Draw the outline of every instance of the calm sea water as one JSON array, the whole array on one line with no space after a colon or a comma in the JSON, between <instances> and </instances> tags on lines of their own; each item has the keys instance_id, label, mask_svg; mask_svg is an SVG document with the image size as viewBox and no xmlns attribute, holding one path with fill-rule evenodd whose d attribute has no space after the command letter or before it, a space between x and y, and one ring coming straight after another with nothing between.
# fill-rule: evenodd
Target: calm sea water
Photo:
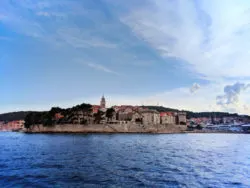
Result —
<instances>
[{"instance_id":1,"label":"calm sea water","mask_svg":"<svg viewBox=\"0 0 250 188\"><path fill-rule=\"evenodd\" d=\"M35 134L9 133L0 133L0 187L193 187L250 187L250 135L234 134L184 134L162 135L140 134L91 134L87 135L59 134Z\"/></svg>"}]
</instances>

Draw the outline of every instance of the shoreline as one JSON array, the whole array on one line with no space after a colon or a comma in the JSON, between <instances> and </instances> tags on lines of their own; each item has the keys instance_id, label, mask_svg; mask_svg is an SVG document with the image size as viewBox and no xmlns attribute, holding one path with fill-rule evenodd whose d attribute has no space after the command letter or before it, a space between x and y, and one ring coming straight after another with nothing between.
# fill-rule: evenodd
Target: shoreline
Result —
<instances>
[{"instance_id":1,"label":"shoreline","mask_svg":"<svg viewBox=\"0 0 250 188\"><path fill-rule=\"evenodd\" d=\"M187 127L183 125L146 125L148 126L142 125L134 125L128 124L124 125L116 124L100 124L86 125L70 124L67 124L63 125L56 125L47 127L42 125L35 125L28 129L16 131L13 132L22 132L26 134L52 134L56 133L69 134L190 134L195 133L193 134L200 133L205 134L205 133L209 134L213 133L230 134L249 134L249 132L242 132L219 130L187 130Z\"/></svg>"},{"instance_id":2,"label":"shoreline","mask_svg":"<svg viewBox=\"0 0 250 188\"><path fill-rule=\"evenodd\" d=\"M235 132L217 131L202 131L196 132L198 131L193 131L175 132L65 132L67 131L61 132L49 132L51 131L43 132L39 132L21 131L4 131L7 132L17 132L27 134L150 134L154 135L159 134L194 134L250 134L250 133L244 132Z\"/></svg>"},{"instance_id":3,"label":"shoreline","mask_svg":"<svg viewBox=\"0 0 250 188\"><path fill-rule=\"evenodd\" d=\"M217 132L207 132L203 131L199 132L189 132L191 131L183 132L156 132L158 133L150 132L33 132L15 131L9 131L12 132L18 132L26 134L150 134L154 135L159 134L178 134L250 134L250 133L242 132ZM8 132L7 130L6 132Z\"/></svg>"}]
</instances>

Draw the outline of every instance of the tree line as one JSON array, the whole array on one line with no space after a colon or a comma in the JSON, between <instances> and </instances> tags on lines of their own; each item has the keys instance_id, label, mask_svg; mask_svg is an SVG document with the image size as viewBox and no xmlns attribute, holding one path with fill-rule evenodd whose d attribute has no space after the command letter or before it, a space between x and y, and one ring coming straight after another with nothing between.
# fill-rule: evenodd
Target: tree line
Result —
<instances>
[{"instance_id":1,"label":"tree line","mask_svg":"<svg viewBox=\"0 0 250 188\"><path fill-rule=\"evenodd\" d=\"M165 111L174 112L185 112L187 113L187 117L188 119L193 118L202 118L200 117L215 118L232 117L243 117L236 113L220 112L195 112L183 110L174 109L172 108L168 108L161 106L141 106L151 109L156 110L160 112L167 112ZM243 116L245 117L250 119L250 116Z\"/></svg>"},{"instance_id":2,"label":"tree line","mask_svg":"<svg viewBox=\"0 0 250 188\"><path fill-rule=\"evenodd\" d=\"M83 104L75 106L71 108L68 108L64 109L59 107L55 107L51 108L51 110L47 112L31 112L27 114L24 120L25 120L25 126L26 128L30 128L30 126L38 124L41 124L45 126L51 126L55 124L62 124L69 123L73 123L75 113L79 111L87 113L90 113L92 110L92 105L83 103ZM55 116L58 112L61 116L62 114L62 118L58 119L55 118Z\"/></svg>"}]
</instances>

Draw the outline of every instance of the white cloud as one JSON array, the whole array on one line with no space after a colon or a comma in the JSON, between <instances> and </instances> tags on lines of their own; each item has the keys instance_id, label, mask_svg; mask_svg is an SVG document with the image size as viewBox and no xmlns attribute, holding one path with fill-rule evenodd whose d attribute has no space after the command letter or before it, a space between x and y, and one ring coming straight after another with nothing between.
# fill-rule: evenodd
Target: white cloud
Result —
<instances>
[{"instance_id":1,"label":"white cloud","mask_svg":"<svg viewBox=\"0 0 250 188\"><path fill-rule=\"evenodd\" d=\"M75 22L81 16L92 21L94 25L95 24L100 24L99 22L102 18L99 13L91 10L86 11L81 3L68 0L54 1L53 2L46 0L40 2L36 2L28 0L24 1L19 1L14 4L9 0L5 0L3 4L1 4L0 9L0 21L2 21L5 26L9 27L17 32L33 38L40 39L40 41L46 42L50 44L55 44L57 45L59 41L65 45L69 45L75 48L110 48L112 49L118 46L114 43L110 42L97 34L95 36L94 33L98 33L99 30L104 29L104 25L99 25L98 29L78 26ZM42 21L36 18L39 16L47 18L47 21Z\"/></svg>"},{"instance_id":2,"label":"white cloud","mask_svg":"<svg viewBox=\"0 0 250 188\"><path fill-rule=\"evenodd\" d=\"M224 94L222 95L218 95L216 99L217 99L217 104L225 107L231 104L234 105L236 105L239 101L239 97L242 91L243 92L245 90L249 88L250 84L246 84L237 82L238 83L236 83L232 85L226 85L224 88Z\"/></svg>"},{"instance_id":3,"label":"white cloud","mask_svg":"<svg viewBox=\"0 0 250 188\"><path fill-rule=\"evenodd\" d=\"M243 103L239 100L238 105L231 104L226 106L217 105L215 100L217 96L221 93L221 89L224 83L212 83L207 85L203 85L199 90L199 95L193 95L188 87L178 88L169 91L157 93L149 95L148 94L137 96L133 95L133 92L129 95L117 94L113 94L105 93L105 96L108 106L127 104L134 105L158 105L178 109L188 110L197 112L206 111L226 111L234 113L236 112L240 114L246 114L250 115L250 111L247 105L248 103ZM21 110L49 110L52 106L57 106L65 108L80 104L84 102L92 104L99 104L101 95L96 96L79 98L66 101L56 101L46 104L20 105L2 106L0 113L4 112ZM242 94L242 98L247 97L250 93L246 92ZM101 70L100 66L97 70ZM110 70L104 68L104 70Z\"/></svg>"},{"instance_id":4,"label":"white cloud","mask_svg":"<svg viewBox=\"0 0 250 188\"><path fill-rule=\"evenodd\" d=\"M200 85L196 83L194 83L190 89L190 92L193 93L194 93L200 89Z\"/></svg>"},{"instance_id":5,"label":"white cloud","mask_svg":"<svg viewBox=\"0 0 250 188\"><path fill-rule=\"evenodd\" d=\"M63 19L65 19L70 15L67 13L55 11L38 11L36 14L37 16L46 17L48 18L55 17Z\"/></svg>"},{"instance_id":6,"label":"white cloud","mask_svg":"<svg viewBox=\"0 0 250 188\"><path fill-rule=\"evenodd\" d=\"M247 111L248 109L249 111L249 107L247 105L243 105L243 109Z\"/></svg>"},{"instance_id":7,"label":"white cloud","mask_svg":"<svg viewBox=\"0 0 250 188\"><path fill-rule=\"evenodd\" d=\"M221 90L224 86L233 83L223 79L226 77L245 77L250 76L248 69L250 68L250 33L249 20L250 14L248 1L220 0L202 1L162 0L148 0L136 7L132 2L130 7L128 4L133 1L122 1L106 0L121 5L129 12L117 12L121 21L131 29L137 37L143 40L159 52L163 58L174 57L183 61L193 72L204 75L211 83L207 86L201 86L197 83L190 88L179 88L151 96L142 96L137 98L128 96L110 96L112 103L155 104L159 104L175 108L202 111L213 109L216 110L228 110L221 106L216 105L216 96L221 96ZM15 2L15 7L7 0L0 2L0 22L27 36L36 38L51 44L61 44L75 48L106 48L111 51L113 60L121 61L132 64L145 65L145 60L151 64L158 62L136 58L131 58L131 54L128 54L122 50L118 53L114 52L119 46L119 44L115 44L98 35L97 30L104 29L105 36L115 29L112 24L102 24L96 20L102 19L98 11L94 14L90 14L77 2L63 0L59 1L52 1L44 0L37 2L29 0ZM79 28L69 16L83 16L93 22L96 27L90 28ZM244 103L250 103L249 95L242 93L242 103L240 99L236 107L233 104L228 105L228 109L237 108L241 113L245 112L249 114L246 108L244 108ZM120 74L102 65L94 63L89 63L85 65L97 70L112 74ZM118 32L120 28L118 26L114 32L121 40L124 36ZM46 22L40 22L36 19L40 16L46 17ZM121 41L128 46L132 46L132 41L125 41ZM190 94L198 90L200 91L195 96ZM227 95L220 98L222 99L229 100ZM60 19L54 19L54 16L60 16ZM236 101L237 97L230 100Z\"/></svg>"},{"instance_id":8,"label":"white cloud","mask_svg":"<svg viewBox=\"0 0 250 188\"><path fill-rule=\"evenodd\" d=\"M88 66L94 69L102 71L108 73L119 75L120 74L102 65L94 63L87 63Z\"/></svg>"},{"instance_id":9,"label":"white cloud","mask_svg":"<svg viewBox=\"0 0 250 188\"><path fill-rule=\"evenodd\" d=\"M49 17L50 15L50 13L42 11L38 12L37 13L38 16L42 16Z\"/></svg>"},{"instance_id":10,"label":"white cloud","mask_svg":"<svg viewBox=\"0 0 250 188\"><path fill-rule=\"evenodd\" d=\"M122 21L132 29L136 35L149 43L153 47L159 51L163 57L173 56L192 65L190 69L196 72L205 75L207 79L212 80L223 77L228 77L249 76L249 72L246 67L250 68L250 43L248 42L250 38L250 28L249 24L250 10L250 3L246 1L221 0L221 1L214 0L208 1L204 0L198 1L186 1L178 0L174 1L158 0L149 0L149 4L145 4L135 9L130 7L128 14L124 14L120 16Z\"/></svg>"},{"instance_id":11,"label":"white cloud","mask_svg":"<svg viewBox=\"0 0 250 188\"><path fill-rule=\"evenodd\" d=\"M249 96L250 92L246 92L242 93L241 99L245 100L241 100L236 104L230 104L226 106L221 105L217 105L215 98L221 93L221 89L225 83L219 82L215 83L211 83L207 85L203 85L199 90L199 95L194 95L190 92L190 88L179 88L149 96L144 95L139 97L127 96L110 96L108 102L108 103L112 105L117 104L122 104L145 105L157 105L169 107L174 108L187 110L199 112L204 111L218 111L225 112L225 111L233 113L246 114L250 115L250 111L249 108L246 108L248 103L242 102L243 101L248 101L243 98Z\"/></svg>"},{"instance_id":12,"label":"white cloud","mask_svg":"<svg viewBox=\"0 0 250 188\"><path fill-rule=\"evenodd\" d=\"M191 70L197 73L205 75L207 79L211 80L229 76L238 77L250 76L246 67L250 67L250 43L246 42L250 39L250 30L249 23L250 11L248 11L250 4L246 1L221 0L221 1L214 0L208 1L204 0L198 1L182 1L148 0L138 6L129 2L120 2L109 0L105 0L112 4L125 6L129 13L117 11L120 16L121 21L131 28L136 35L147 42L154 48L158 50L163 57L173 56L189 64ZM1 2L0 13L0 18L6 18L4 23L27 35L47 41L54 38L55 45L59 40L74 47L79 48L95 47L104 48L116 48L117 45L103 39L105 38L93 36L93 30L89 30L71 27L68 29L62 27L69 23L70 15L83 15L92 21L96 22L96 17L101 18L100 14L85 10L81 3L65 0L52 2L47 0L36 2L28 0L16 2L15 6L8 0ZM31 13L46 17L59 15L66 18L58 22L55 18L53 21L54 28L48 28L46 23L39 23ZM99 26L99 29L105 27L105 24Z\"/></svg>"},{"instance_id":13,"label":"white cloud","mask_svg":"<svg viewBox=\"0 0 250 188\"><path fill-rule=\"evenodd\" d=\"M57 30L58 37L65 42L75 48L86 48L91 47L110 48L115 48L116 46L116 45L107 41L106 41L103 39L93 36L92 32L88 30L87 31L81 28L77 27L69 27L67 28L62 28Z\"/></svg>"},{"instance_id":14,"label":"white cloud","mask_svg":"<svg viewBox=\"0 0 250 188\"><path fill-rule=\"evenodd\" d=\"M129 104L132 105L159 105L173 108L198 111L206 111L208 107L208 102L214 103L212 108L210 110L220 111L220 108L215 105L214 101L215 95L211 95L207 98L196 96L190 94L189 88L179 88L170 91L148 95L133 96L132 92L131 95L115 94L110 95L109 93L105 93L105 96L108 106ZM55 101L52 103L46 104L26 105L28 104L22 105L13 105L1 108L2 112L13 111L14 108L15 111L20 110L47 110L54 106L66 107L70 107L74 105L83 103L84 102L94 104L99 104L101 96L94 96L92 97L85 97L71 100L67 101ZM203 94L208 91L208 87L203 87L200 92ZM97 66L97 70L102 70L100 71L108 70L102 67ZM11 109L13 110L3 110L5 109Z\"/></svg>"},{"instance_id":15,"label":"white cloud","mask_svg":"<svg viewBox=\"0 0 250 188\"><path fill-rule=\"evenodd\" d=\"M250 43L248 42L250 38L250 3L247 1L232 1L234 0L220 1L214 0L208 1L204 0L198 1L186 1L178 0L174 1L156 0L149 0L137 7L131 6L126 6L128 12L122 13L117 12L121 21L129 27L134 32L136 36L147 42L150 46L157 50L160 55L164 58L174 57L182 61L193 72L210 81L209 87L200 88L198 84L190 88L191 93L199 90L199 95L176 97L183 92L175 91L174 95L172 90L170 95L163 94L164 97L171 97L171 101L177 105L181 101L180 107L186 107L190 109L211 109L212 105L214 109L226 111L238 111L241 113L249 113L243 104L250 101L249 96L242 96L242 100L239 99L239 93L227 95L229 94L220 95L220 90L226 85L231 85L231 83L243 80L246 82L250 75L248 70L250 67ZM216 95L217 97L217 102L228 103L228 105L216 105ZM160 95L154 100L161 100ZM124 5L124 3L115 3L119 5ZM233 79L227 80L228 76Z\"/></svg>"}]
</instances>

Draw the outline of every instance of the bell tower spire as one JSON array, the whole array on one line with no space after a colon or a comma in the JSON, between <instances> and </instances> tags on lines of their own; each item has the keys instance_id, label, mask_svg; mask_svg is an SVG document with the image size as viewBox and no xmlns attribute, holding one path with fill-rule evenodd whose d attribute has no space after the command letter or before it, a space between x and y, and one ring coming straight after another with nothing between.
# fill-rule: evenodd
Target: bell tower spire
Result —
<instances>
[{"instance_id":1,"label":"bell tower spire","mask_svg":"<svg viewBox=\"0 0 250 188\"><path fill-rule=\"evenodd\" d=\"M100 103L100 107L102 108L106 108L106 101L103 93Z\"/></svg>"}]
</instances>

